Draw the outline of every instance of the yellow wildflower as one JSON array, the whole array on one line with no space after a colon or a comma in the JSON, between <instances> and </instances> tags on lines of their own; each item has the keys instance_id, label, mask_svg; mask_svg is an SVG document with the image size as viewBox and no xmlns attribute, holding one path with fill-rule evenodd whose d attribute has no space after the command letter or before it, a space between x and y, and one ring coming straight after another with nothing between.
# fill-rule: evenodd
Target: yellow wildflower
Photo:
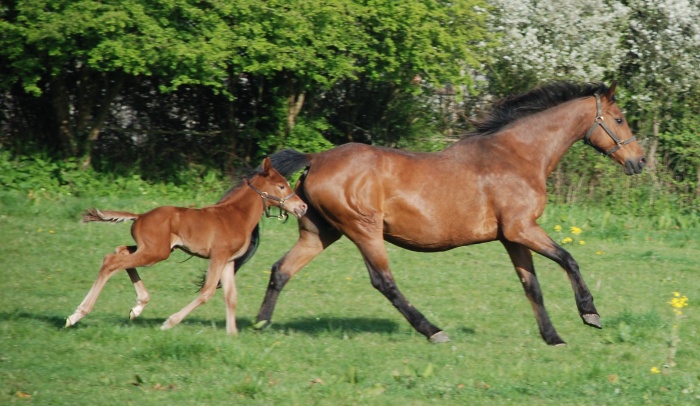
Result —
<instances>
[{"instance_id":1,"label":"yellow wildflower","mask_svg":"<svg viewBox=\"0 0 700 406\"><path fill-rule=\"evenodd\" d=\"M577 235L582 233L582 229L578 227L574 226L573 226L571 227L570 228L570 232L575 235Z\"/></svg>"},{"instance_id":2,"label":"yellow wildflower","mask_svg":"<svg viewBox=\"0 0 700 406\"><path fill-rule=\"evenodd\" d=\"M597 253L595 254L600 255L605 255L605 252L600 250L599 250L595 252Z\"/></svg>"},{"instance_id":3,"label":"yellow wildflower","mask_svg":"<svg viewBox=\"0 0 700 406\"><path fill-rule=\"evenodd\" d=\"M678 292L674 292L674 297L668 303L672 305L673 308L678 309L688 306L688 300L687 296L682 295Z\"/></svg>"},{"instance_id":4,"label":"yellow wildflower","mask_svg":"<svg viewBox=\"0 0 700 406\"><path fill-rule=\"evenodd\" d=\"M557 232L561 232L562 230L562 226L557 224L557 225L554 226L554 231Z\"/></svg>"},{"instance_id":5,"label":"yellow wildflower","mask_svg":"<svg viewBox=\"0 0 700 406\"><path fill-rule=\"evenodd\" d=\"M568 244L573 242L573 239L570 237L566 237L561 240L561 242L564 244Z\"/></svg>"},{"instance_id":6,"label":"yellow wildflower","mask_svg":"<svg viewBox=\"0 0 700 406\"><path fill-rule=\"evenodd\" d=\"M661 371L655 366L650 369L650 371L651 373L656 374L660 373Z\"/></svg>"},{"instance_id":7,"label":"yellow wildflower","mask_svg":"<svg viewBox=\"0 0 700 406\"><path fill-rule=\"evenodd\" d=\"M579 240L578 244L580 245L584 245L586 244L584 240Z\"/></svg>"}]
</instances>

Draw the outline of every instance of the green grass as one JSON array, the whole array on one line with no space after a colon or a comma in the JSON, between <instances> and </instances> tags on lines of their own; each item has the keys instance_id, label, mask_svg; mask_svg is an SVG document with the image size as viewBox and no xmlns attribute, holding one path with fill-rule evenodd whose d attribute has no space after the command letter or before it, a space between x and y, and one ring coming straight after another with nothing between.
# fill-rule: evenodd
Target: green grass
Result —
<instances>
[{"instance_id":1,"label":"green grass","mask_svg":"<svg viewBox=\"0 0 700 406\"><path fill-rule=\"evenodd\" d=\"M71 329L63 329L65 319L85 296L95 278L103 255L130 241L128 225L80 224L77 215L87 206L140 210L171 202L153 198L74 198L38 202L11 194L0 194L0 232L2 239L0 294L0 404L256 404L332 405L357 404L557 404L581 405L696 404L700 403L700 322L697 304L700 298L699 231L671 224L660 230L658 221L616 217L590 209L553 207L543 216L542 224L557 240L569 236L570 225L584 229L568 247L578 261L601 314L605 329L597 330L583 325L576 311L571 287L563 272L552 262L536 256L536 264L548 310L559 333L569 346L550 348L541 341L531 310L503 248L496 242L435 254L416 254L389 245L390 259L399 287L418 309L450 335L452 342L435 346L416 333L383 296L372 288L358 251L344 238L299 272L282 294L270 328L260 333L251 329L269 277L269 268L296 240L296 224L264 221L260 251L238 275L240 336L225 335L224 308L221 292L170 331L159 331L161 322L196 297L196 282L207 262L175 252L169 261L139 271L153 300L138 320L127 321L135 295L126 273L117 273L105 288L93 312ZM675 367L658 375L649 371L665 364L675 317L668 302L676 290L689 297L690 306L684 309ZM215 201L216 196L203 196L202 201ZM563 225L562 232L552 231L555 224Z\"/></svg>"}]
</instances>

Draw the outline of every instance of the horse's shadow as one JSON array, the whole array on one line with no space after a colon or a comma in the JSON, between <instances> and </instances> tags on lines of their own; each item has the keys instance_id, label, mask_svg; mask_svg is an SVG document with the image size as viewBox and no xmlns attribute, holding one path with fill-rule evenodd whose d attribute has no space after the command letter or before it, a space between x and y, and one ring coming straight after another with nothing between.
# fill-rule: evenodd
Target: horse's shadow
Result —
<instances>
[{"instance_id":1,"label":"horse's shadow","mask_svg":"<svg viewBox=\"0 0 700 406\"><path fill-rule=\"evenodd\" d=\"M372 333L388 335L397 333L400 329L400 325L397 321L384 318L356 317L329 317L310 317L300 318L285 322L275 322L264 330L303 334L311 336L326 336L330 334L363 333ZM34 313L23 310L12 312L0 312L0 321L8 321L20 319L38 321L58 330L65 330L66 318L55 314ZM167 318L157 317L142 317L132 320L114 315L102 319L104 323L137 328L158 328L165 322ZM179 324L197 326L215 326L219 328L225 328L225 319L207 319L195 317L188 317ZM248 319L237 319L238 330L260 332L254 328L256 323ZM79 329L95 325L91 323L78 323L70 329ZM468 327L463 327L459 329L463 334L476 334L475 330Z\"/></svg>"}]
</instances>

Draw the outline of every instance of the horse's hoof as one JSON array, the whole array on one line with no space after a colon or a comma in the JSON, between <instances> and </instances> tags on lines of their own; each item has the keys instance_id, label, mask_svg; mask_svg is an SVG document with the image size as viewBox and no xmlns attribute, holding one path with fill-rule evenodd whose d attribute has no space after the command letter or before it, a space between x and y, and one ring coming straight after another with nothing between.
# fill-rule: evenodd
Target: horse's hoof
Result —
<instances>
[{"instance_id":1,"label":"horse's hoof","mask_svg":"<svg viewBox=\"0 0 700 406\"><path fill-rule=\"evenodd\" d=\"M447 334L442 331L438 331L440 332L436 333L429 338L430 343L443 343L450 342L450 340Z\"/></svg>"},{"instance_id":2,"label":"horse's hoof","mask_svg":"<svg viewBox=\"0 0 700 406\"><path fill-rule=\"evenodd\" d=\"M73 325L70 320L70 318L67 318L66 321L65 328L68 328L72 326Z\"/></svg>"},{"instance_id":3,"label":"horse's hoof","mask_svg":"<svg viewBox=\"0 0 700 406\"><path fill-rule=\"evenodd\" d=\"M581 316L583 320L584 324L600 329L602 329L602 326L600 322L600 316L597 314L583 314Z\"/></svg>"}]
</instances>

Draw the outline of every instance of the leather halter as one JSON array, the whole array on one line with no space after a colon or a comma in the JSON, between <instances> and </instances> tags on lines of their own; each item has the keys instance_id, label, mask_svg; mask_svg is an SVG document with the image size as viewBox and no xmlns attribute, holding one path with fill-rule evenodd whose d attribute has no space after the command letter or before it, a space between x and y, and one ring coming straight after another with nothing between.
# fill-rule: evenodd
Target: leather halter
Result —
<instances>
[{"instance_id":1,"label":"leather halter","mask_svg":"<svg viewBox=\"0 0 700 406\"><path fill-rule=\"evenodd\" d=\"M618 139L609 127L605 124L603 115L602 114L602 105L600 96L597 92L595 95L597 112L595 121L584 137L584 143L591 146L605 156L609 156L616 151L635 140L636 140L636 135L626 140L622 141ZM590 138L593 132L599 126L612 138L616 145L608 150L605 150L591 143Z\"/></svg>"},{"instance_id":2,"label":"leather halter","mask_svg":"<svg viewBox=\"0 0 700 406\"><path fill-rule=\"evenodd\" d=\"M255 191L263 200L264 214L269 218L273 217L286 222L288 215L284 207L285 202L297 194L294 192L284 198L280 198L273 196L269 195L267 192L261 191L252 185L251 181L246 181L249 187ZM270 211L271 206L267 204L266 200L271 200L275 201L279 203L279 215L272 215Z\"/></svg>"}]
</instances>

